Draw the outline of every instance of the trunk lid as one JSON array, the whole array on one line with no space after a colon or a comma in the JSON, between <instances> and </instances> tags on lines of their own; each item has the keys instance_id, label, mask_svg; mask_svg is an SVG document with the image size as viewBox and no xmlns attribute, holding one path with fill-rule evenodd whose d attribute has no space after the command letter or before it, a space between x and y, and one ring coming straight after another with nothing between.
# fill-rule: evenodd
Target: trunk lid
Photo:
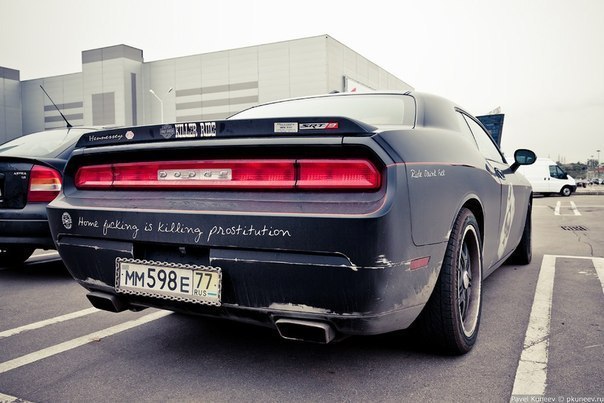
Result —
<instances>
[{"instance_id":1,"label":"trunk lid","mask_svg":"<svg viewBox=\"0 0 604 403\"><path fill-rule=\"evenodd\" d=\"M28 188L31 168L34 164L30 162L12 159L0 159L0 209L23 209L27 203Z\"/></svg>"}]
</instances>

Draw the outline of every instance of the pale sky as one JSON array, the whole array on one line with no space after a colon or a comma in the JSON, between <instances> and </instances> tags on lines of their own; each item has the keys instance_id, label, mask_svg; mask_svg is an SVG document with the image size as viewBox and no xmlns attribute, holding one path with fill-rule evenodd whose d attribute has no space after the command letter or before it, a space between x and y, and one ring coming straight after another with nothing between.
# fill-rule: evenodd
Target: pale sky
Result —
<instances>
[{"instance_id":1,"label":"pale sky","mask_svg":"<svg viewBox=\"0 0 604 403\"><path fill-rule=\"evenodd\" d=\"M585 161L593 155L604 159L604 0L348 0L344 1L326 0L214 0L0 0L0 66L20 70L21 80L81 72L81 51L124 43L142 50L145 62L327 34L414 87L418 91L433 93L450 99L475 115L485 114L499 106L505 114L502 147L509 157L516 148L531 148L540 156L570 162Z\"/></svg>"}]
</instances>

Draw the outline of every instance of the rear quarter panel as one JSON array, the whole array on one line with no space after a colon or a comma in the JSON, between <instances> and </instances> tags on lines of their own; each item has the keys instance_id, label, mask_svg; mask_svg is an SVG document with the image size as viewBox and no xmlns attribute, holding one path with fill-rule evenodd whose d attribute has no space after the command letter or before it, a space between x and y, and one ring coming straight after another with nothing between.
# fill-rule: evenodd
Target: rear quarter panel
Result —
<instances>
[{"instance_id":1,"label":"rear quarter panel","mask_svg":"<svg viewBox=\"0 0 604 403\"><path fill-rule=\"evenodd\" d=\"M482 204L498 206L499 193L488 194L487 190L494 191L492 180L484 168L485 161L466 141L452 131L427 128L410 131L388 132L379 135L399 153L401 160L405 161L409 197L410 201L413 239L417 245L422 245L447 241L449 230L459 210L466 200L472 198L479 199ZM499 217L499 207L489 212L489 217Z\"/></svg>"},{"instance_id":2,"label":"rear quarter panel","mask_svg":"<svg viewBox=\"0 0 604 403\"><path fill-rule=\"evenodd\" d=\"M501 184L485 169L486 161L473 145L460 136L455 131L432 128L420 128L415 130L386 132L379 134L399 155L406 169L412 236L413 241L417 246L444 243L448 241L453 223L461 208L466 204L473 206L474 212L482 226L485 271L489 272L491 267L496 267L513 249L517 242L519 224L513 229L509 244L505 250L500 250L501 234ZM521 194L516 203L521 203L527 197Z\"/></svg>"}]
</instances>

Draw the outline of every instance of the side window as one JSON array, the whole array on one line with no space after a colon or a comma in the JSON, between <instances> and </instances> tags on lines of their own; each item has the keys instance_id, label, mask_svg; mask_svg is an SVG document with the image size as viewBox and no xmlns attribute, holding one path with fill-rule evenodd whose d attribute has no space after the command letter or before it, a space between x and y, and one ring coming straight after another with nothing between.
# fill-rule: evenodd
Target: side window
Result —
<instances>
[{"instance_id":1,"label":"side window","mask_svg":"<svg viewBox=\"0 0 604 403\"><path fill-rule=\"evenodd\" d=\"M467 116L464 116L473 134L479 149L481 152L487 159L501 163L506 163L491 137L481 126L472 119Z\"/></svg>"},{"instance_id":2,"label":"side window","mask_svg":"<svg viewBox=\"0 0 604 403\"><path fill-rule=\"evenodd\" d=\"M474 145L474 147L478 148L478 145L462 113L458 112L456 114L458 118L462 137L469 142Z\"/></svg>"},{"instance_id":3,"label":"side window","mask_svg":"<svg viewBox=\"0 0 604 403\"><path fill-rule=\"evenodd\" d=\"M549 167L550 173L550 177L556 178L559 179L565 179L568 177L565 173L559 166L555 165L550 165Z\"/></svg>"}]
</instances>

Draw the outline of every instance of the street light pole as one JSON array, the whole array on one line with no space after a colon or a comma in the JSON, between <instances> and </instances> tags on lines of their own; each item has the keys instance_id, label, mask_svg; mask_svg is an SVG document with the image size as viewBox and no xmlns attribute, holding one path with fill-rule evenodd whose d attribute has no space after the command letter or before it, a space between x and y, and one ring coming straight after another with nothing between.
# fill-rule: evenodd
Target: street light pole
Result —
<instances>
[{"instance_id":1,"label":"street light pole","mask_svg":"<svg viewBox=\"0 0 604 403\"><path fill-rule=\"evenodd\" d=\"M159 96L155 93L153 89L150 89L149 92L159 101L160 105L160 111L161 121L162 125L164 123L163 102Z\"/></svg>"}]
</instances>

